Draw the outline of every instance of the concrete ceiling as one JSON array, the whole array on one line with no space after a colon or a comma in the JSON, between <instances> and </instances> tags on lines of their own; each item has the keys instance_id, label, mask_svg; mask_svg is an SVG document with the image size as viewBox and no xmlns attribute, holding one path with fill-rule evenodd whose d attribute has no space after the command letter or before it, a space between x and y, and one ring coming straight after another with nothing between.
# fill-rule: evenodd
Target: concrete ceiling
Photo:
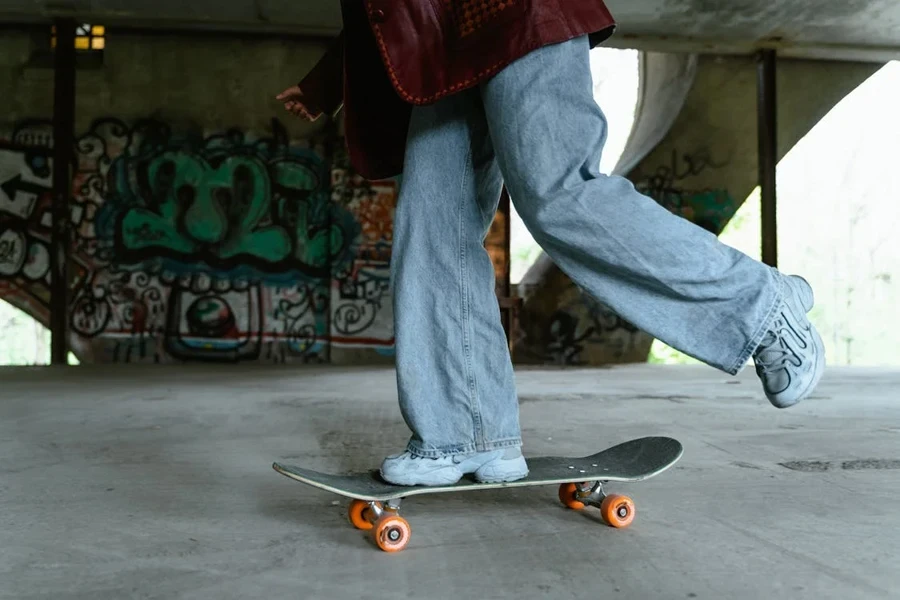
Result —
<instances>
[{"instance_id":1,"label":"concrete ceiling","mask_svg":"<svg viewBox=\"0 0 900 600\"><path fill-rule=\"evenodd\" d=\"M900 0L608 0L608 4L621 26L610 45L664 51L747 53L761 47L775 47L788 56L880 61L900 58ZM338 0L0 0L0 22L23 22L41 20L54 16L73 15L85 21L94 21L112 25L240 31L252 30L330 36L340 29L341 20Z\"/></svg>"}]
</instances>

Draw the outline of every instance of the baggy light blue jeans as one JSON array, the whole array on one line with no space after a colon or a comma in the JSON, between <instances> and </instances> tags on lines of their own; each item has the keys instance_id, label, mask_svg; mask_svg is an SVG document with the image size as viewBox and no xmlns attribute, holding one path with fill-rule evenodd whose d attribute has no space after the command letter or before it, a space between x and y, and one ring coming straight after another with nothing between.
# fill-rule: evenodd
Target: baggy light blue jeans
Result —
<instances>
[{"instance_id":1,"label":"baggy light blue jeans","mask_svg":"<svg viewBox=\"0 0 900 600\"><path fill-rule=\"evenodd\" d=\"M549 256L577 285L642 330L673 347L730 374L738 373L758 346L781 301L784 277L777 271L720 242L716 236L670 212L637 191L627 179L600 174L599 165L607 133L606 120L593 95L588 39L584 37L534 51L480 86L413 111L394 227L392 274L398 390L402 416L413 433L407 449L417 456L436 457L522 445L514 373L495 294L495 274L483 243L496 211L503 183L529 231Z\"/></svg>"}]
</instances>

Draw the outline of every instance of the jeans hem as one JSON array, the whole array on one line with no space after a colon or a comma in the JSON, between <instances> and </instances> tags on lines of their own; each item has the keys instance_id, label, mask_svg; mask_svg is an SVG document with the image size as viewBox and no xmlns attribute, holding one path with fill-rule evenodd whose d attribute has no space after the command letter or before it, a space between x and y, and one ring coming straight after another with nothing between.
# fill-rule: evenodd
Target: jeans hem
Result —
<instances>
[{"instance_id":1,"label":"jeans hem","mask_svg":"<svg viewBox=\"0 0 900 600\"><path fill-rule=\"evenodd\" d=\"M785 279L781 274L777 274L778 280L778 287L775 298L757 330L748 343L738 358L726 372L730 375L735 376L741 371L759 346L769 329L778 311L781 307L784 301L785 285Z\"/></svg>"},{"instance_id":2,"label":"jeans hem","mask_svg":"<svg viewBox=\"0 0 900 600\"><path fill-rule=\"evenodd\" d=\"M420 443L414 441L410 441L407 446L407 451L416 456L424 458L440 458L457 455L464 455L522 446L522 441L521 437L513 437L490 442L476 443L473 442L461 445L447 446L442 448L430 449L423 448Z\"/></svg>"}]
</instances>

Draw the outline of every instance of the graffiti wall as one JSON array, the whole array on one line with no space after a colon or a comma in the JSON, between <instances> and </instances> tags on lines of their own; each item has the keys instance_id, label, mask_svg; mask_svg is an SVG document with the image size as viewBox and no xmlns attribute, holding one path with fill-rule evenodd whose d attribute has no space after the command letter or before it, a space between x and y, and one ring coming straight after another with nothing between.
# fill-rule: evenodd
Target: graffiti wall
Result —
<instances>
[{"instance_id":1,"label":"graffiti wall","mask_svg":"<svg viewBox=\"0 0 900 600\"><path fill-rule=\"evenodd\" d=\"M517 363L574 366L590 366L641 362L645 361L652 339L573 283L557 266L548 262L539 277L534 282L519 284L518 291L524 299L524 308L514 352Z\"/></svg>"},{"instance_id":2,"label":"graffiti wall","mask_svg":"<svg viewBox=\"0 0 900 600\"><path fill-rule=\"evenodd\" d=\"M70 317L73 349L82 361L107 362L228 361L313 362L329 361L333 348L359 348L390 355L394 346L388 280L396 187L392 181L367 184L351 174L344 154L330 156L323 141L293 141L276 119L268 132L175 130L165 122L150 120L127 123L114 118L99 119L76 140L71 216ZM49 316L49 268L51 157L53 143L49 121L24 121L0 139L0 296L47 324Z\"/></svg>"},{"instance_id":3,"label":"graffiti wall","mask_svg":"<svg viewBox=\"0 0 900 600\"><path fill-rule=\"evenodd\" d=\"M664 164L658 164L647 174L639 168L629 175L639 191L655 200L670 211L718 235L740 206L724 188L692 186L687 182L695 181L699 178L716 177L716 171L728 166L730 160L713 157L709 149L704 148L696 151L683 153L673 149Z\"/></svg>"}]
</instances>

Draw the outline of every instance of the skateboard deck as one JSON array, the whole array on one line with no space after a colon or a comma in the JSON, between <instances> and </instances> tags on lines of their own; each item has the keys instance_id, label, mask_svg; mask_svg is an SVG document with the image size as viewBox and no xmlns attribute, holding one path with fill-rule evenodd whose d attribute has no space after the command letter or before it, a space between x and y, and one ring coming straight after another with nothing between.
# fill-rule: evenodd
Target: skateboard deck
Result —
<instances>
[{"instance_id":1,"label":"skateboard deck","mask_svg":"<svg viewBox=\"0 0 900 600\"><path fill-rule=\"evenodd\" d=\"M428 487L418 486L397 486L383 481L377 471L357 474L340 475L330 474L287 464L274 463L273 467L277 472L305 484L349 498L367 501L382 502L418 495L511 487L521 487L598 480L613 482L635 482L657 475L670 467L682 456L683 446L675 439L659 437L650 437L628 441L584 458L552 457L528 458L529 474L525 479L507 483L479 483L467 477L452 485Z\"/></svg>"},{"instance_id":2,"label":"skateboard deck","mask_svg":"<svg viewBox=\"0 0 900 600\"><path fill-rule=\"evenodd\" d=\"M600 508L605 521L615 527L628 527L635 515L634 503L625 496L605 494L603 484L609 482L637 482L660 474L676 463L683 455L683 447L677 440L665 437L646 437L625 442L589 456L580 458L562 457L544 457L528 458L529 475L521 480L504 483L480 483L466 476L455 484L444 486L397 486L383 481L377 471L343 475L325 473L296 466L275 462L272 468L285 476L313 487L353 499L350 508L350 522L359 529L374 530L376 542L381 549L391 552L403 549L409 540L410 526L399 515L400 502L405 498L418 495L559 484L559 498L568 508L581 509L588 505Z\"/></svg>"}]
</instances>

